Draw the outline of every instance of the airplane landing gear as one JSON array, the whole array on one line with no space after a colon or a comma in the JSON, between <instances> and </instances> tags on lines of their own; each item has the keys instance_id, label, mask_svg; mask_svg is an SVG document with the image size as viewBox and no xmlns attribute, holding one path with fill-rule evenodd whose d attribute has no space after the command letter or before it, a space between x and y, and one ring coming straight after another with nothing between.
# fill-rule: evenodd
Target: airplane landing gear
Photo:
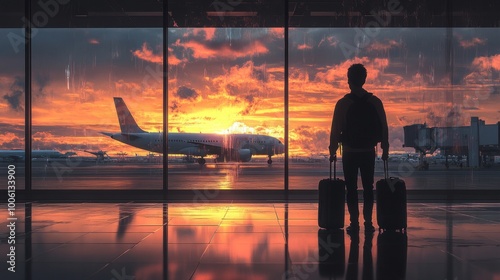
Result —
<instances>
[{"instance_id":1,"label":"airplane landing gear","mask_svg":"<svg viewBox=\"0 0 500 280\"><path fill-rule=\"evenodd\" d=\"M204 165L206 162L207 161L203 158L199 158L198 161L198 162L200 165Z\"/></svg>"},{"instance_id":2,"label":"airplane landing gear","mask_svg":"<svg viewBox=\"0 0 500 280\"><path fill-rule=\"evenodd\" d=\"M272 163L272 161L271 156L268 156L269 158L267 162L270 166Z\"/></svg>"}]
</instances>

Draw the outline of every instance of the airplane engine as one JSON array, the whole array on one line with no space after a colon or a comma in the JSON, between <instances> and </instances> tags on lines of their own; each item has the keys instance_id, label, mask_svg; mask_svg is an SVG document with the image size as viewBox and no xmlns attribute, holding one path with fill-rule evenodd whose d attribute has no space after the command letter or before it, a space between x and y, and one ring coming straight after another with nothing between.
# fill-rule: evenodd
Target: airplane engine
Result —
<instances>
[{"instance_id":1,"label":"airplane engine","mask_svg":"<svg viewBox=\"0 0 500 280\"><path fill-rule=\"evenodd\" d=\"M252 156L252 151L249 149L239 149L238 152L239 160L243 162L249 162L251 160Z\"/></svg>"}]
</instances>

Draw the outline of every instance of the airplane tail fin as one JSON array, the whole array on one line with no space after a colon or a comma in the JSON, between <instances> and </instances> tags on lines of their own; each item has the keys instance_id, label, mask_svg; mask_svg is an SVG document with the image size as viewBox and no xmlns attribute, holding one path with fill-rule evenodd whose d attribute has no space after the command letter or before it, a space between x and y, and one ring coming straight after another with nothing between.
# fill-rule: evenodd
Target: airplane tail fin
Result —
<instances>
[{"instance_id":1,"label":"airplane tail fin","mask_svg":"<svg viewBox=\"0 0 500 280\"><path fill-rule=\"evenodd\" d=\"M123 133L145 133L145 131L140 128L137 124L135 120L121 97L114 97L114 101L122 134Z\"/></svg>"}]
</instances>

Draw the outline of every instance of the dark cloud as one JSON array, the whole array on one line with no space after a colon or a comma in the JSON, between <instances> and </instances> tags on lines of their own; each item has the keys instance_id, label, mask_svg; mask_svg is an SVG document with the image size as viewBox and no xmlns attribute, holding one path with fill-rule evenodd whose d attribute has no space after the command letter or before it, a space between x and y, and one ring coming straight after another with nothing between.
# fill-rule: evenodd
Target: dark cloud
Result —
<instances>
[{"instance_id":1,"label":"dark cloud","mask_svg":"<svg viewBox=\"0 0 500 280\"><path fill-rule=\"evenodd\" d=\"M186 87L187 86L181 86L177 89L176 94L177 96L182 99L192 100L196 99L199 95L194 89Z\"/></svg>"},{"instance_id":2,"label":"dark cloud","mask_svg":"<svg viewBox=\"0 0 500 280\"><path fill-rule=\"evenodd\" d=\"M458 106L454 106L450 108L442 109L443 108L428 111L426 116L427 124L432 127L433 126L439 127L446 126L454 126L465 125L466 120L466 116L464 116L461 110Z\"/></svg>"},{"instance_id":3,"label":"dark cloud","mask_svg":"<svg viewBox=\"0 0 500 280\"><path fill-rule=\"evenodd\" d=\"M243 97L243 101L247 103L245 109L240 112L240 114L244 115L248 115L254 112L255 112L257 106L256 102L256 98L252 95L247 95Z\"/></svg>"},{"instance_id":4,"label":"dark cloud","mask_svg":"<svg viewBox=\"0 0 500 280\"><path fill-rule=\"evenodd\" d=\"M265 66L261 67L253 67L252 69L252 73L253 77L259 81L264 82L264 83L268 81L268 74Z\"/></svg>"},{"instance_id":5,"label":"dark cloud","mask_svg":"<svg viewBox=\"0 0 500 280\"><path fill-rule=\"evenodd\" d=\"M235 96L239 95L240 91L240 87L239 89L238 85L232 83L228 83L225 87L227 91L230 95Z\"/></svg>"},{"instance_id":6,"label":"dark cloud","mask_svg":"<svg viewBox=\"0 0 500 280\"><path fill-rule=\"evenodd\" d=\"M427 122L429 126L438 126L441 124L442 124L443 117L442 116L438 116L434 111L429 111L426 117Z\"/></svg>"},{"instance_id":7,"label":"dark cloud","mask_svg":"<svg viewBox=\"0 0 500 280\"><path fill-rule=\"evenodd\" d=\"M247 95L243 98L249 103L253 103L255 99L253 95Z\"/></svg>"},{"instance_id":8,"label":"dark cloud","mask_svg":"<svg viewBox=\"0 0 500 280\"><path fill-rule=\"evenodd\" d=\"M19 111L23 110L21 98L23 97L23 92L19 90L15 90L9 94L4 95L3 98L7 101L11 108L17 111Z\"/></svg>"},{"instance_id":9,"label":"dark cloud","mask_svg":"<svg viewBox=\"0 0 500 280\"><path fill-rule=\"evenodd\" d=\"M9 105L10 108L16 111L20 111L24 110L23 105L24 103L22 99L24 96L24 78L19 77L15 77L14 81L10 87L10 93L7 94L3 96L3 99L5 99Z\"/></svg>"},{"instance_id":10,"label":"dark cloud","mask_svg":"<svg viewBox=\"0 0 500 280\"><path fill-rule=\"evenodd\" d=\"M10 133L24 135L24 125L15 125L4 123L0 123L0 131L2 131L4 133Z\"/></svg>"},{"instance_id":11,"label":"dark cloud","mask_svg":"<svg viewBox=\"0 0 500 280\"><path fill-rule=\"evenodd\" d=\"M322 153L328 151L329 139L330 136L329 131L316 128L308 126L301 126L291 131L293 133L299 136L295 139L291 139L290 144L291 147L295 146L302 147L303 150L309 151L312 153Z\"/></svg>"},{"instance_id":12,"label":"dark cloud","mask_svg":"<svg viewBox=\"0 0 500 280\"><path fill-rule=\"evenodd\" d=\"M39 86L37 94L39 96L43 96L45 87L49 84L50 80L50 78L49 74L45 73L38 73L35 77L35 81L38 86Z\"/></svg>"},{"instance_id":13,"label":"dark cloud","mask_svg":"<svg viewBox=\"0 0 500 280\"><path fill-rule=\"evenodd\" d=\"M220 60L216 58L226 56L223 60L230 59L237 63L247 60L250 55L255 64L267 63L269 64L283 63L283 40L276 37L265 28L248 29L242 28L224 28L216 30L212 39L207 41L204 32L182 31L182 29L170 29L168 34L169 46L176 58L193 62L197 60L196 56L204 56L202 51L207 51L213 54L215 59L205 63L211 64L212 63L220 68ZM193 44L189 47L185 48L187 43ZM229 50L232 55L227 55ZM265 46L266 50L261 48Z\"/></svg>"},{"instance_id":14,"label":"dark cloud","mask_svg":"<svg viewBox=\"0 0 500 280\"><path fill-rule=\"evenodd\" d=\"M145 42L150 46L156 46L161 44L161 37L156 36L161 34L161 28L150 28L130 29L126 28L108 29L89 28L81 29L40 29L33 43L33 95L41 93L48 94L55 98L62 98L64 92L58 90L53 93L49 91L53 87L65 86L67 82L65 72L69 65L70 75L70 85L72 90L78 91L89 82L94 83L94 90L104 90L108 92L111 84L124 80L130 83L142 84L146 77L150 77L149 82L156 81L158 75L154 69L148 68L147 64L134 57L131 51L140 49ZM5 72L12 76L11 66L4 62L3 55L0 65L0 75ZM99 45L89 43L91 38L97 38L100 43ZM18 65L24 66L24 61L21 55ZM3 54L2 49L2 40L0 40L0 53Z\"/></svg>"},{"instance_id":15,"label":"dark cloud","mask_svg":"<svg viewBox=\"0 0 500 280\"><path fill-rule=\"evenodd\" d=\"M172 105L169 107L172 112L177 112L179 108L179 107L178 103L174 101L173 103L172 101Z\"/></svg>"}]
</instances>

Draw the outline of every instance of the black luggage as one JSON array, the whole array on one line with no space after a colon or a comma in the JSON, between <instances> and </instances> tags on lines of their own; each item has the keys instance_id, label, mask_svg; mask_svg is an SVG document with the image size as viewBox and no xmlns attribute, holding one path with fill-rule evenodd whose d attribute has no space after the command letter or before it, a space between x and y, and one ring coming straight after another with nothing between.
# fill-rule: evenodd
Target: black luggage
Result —
<instances>
[{"instance_id":1,"label":"black luggage","mask_svg":"<svg viewBox=\"0 0 500 280\"><path fill-rule=\"evenodd\" d=\"M338 229L344 227L345 199L345 183L342 179L336 178L336 161L334 161L334 176L332 179L332 164L330 161L330 178L321 180L319 183L318 218L319 227L327 229Z\"/></svg>"},{"instance_id":2,"label":"black luggage","mask_svg":"<svg viewBox=\"0 0 500 280\"><path fill-rule=\"evenodd\" d=\"M398 178L388 176L388 165L387 161L384 161L384 179L379 180L376 184L376 198L377 220L379 227L379 231L386 230L402 230L406 231L407 225L407 213L406 190L406 186L404 181Z\"/></svg>"},{"instance_id":3,"label":"black luggage","mask_svg":"<svg viewBox=\"0 0 500 280\"><path fill-rule=\"evenodd\" d=\"M407 243L408 245L407 234L393 231L387 231L379 234L377 240L377 260L376 279L392 279L396 280L402 279L406 279L407 255Z\"/></svg>"}]
</instances>

